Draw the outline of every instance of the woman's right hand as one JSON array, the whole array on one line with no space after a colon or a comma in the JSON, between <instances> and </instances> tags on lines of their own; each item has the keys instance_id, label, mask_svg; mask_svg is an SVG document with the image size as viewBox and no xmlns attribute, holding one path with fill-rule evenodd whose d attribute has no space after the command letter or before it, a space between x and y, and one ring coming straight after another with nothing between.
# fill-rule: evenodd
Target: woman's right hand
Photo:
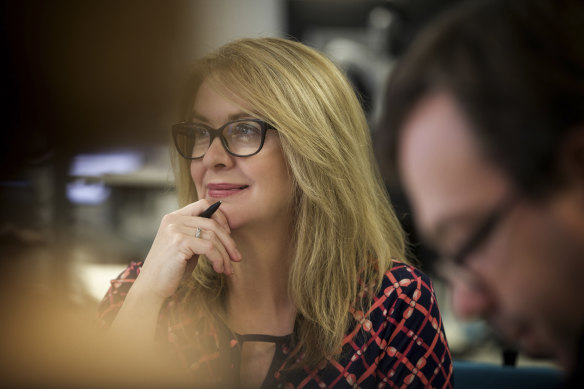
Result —
<instances>
[{"instance_id":1,"label":"woman's right hand","mask_svg":"<svg viewBox=\"0 0 584 389\"><path fill-rule=\"evenodd\" d=\"M162 299L172 295L185 275L190 275L196 266L200 255L204 255L211 263L217 273L233 274L233 268L230 261L241 261L241 255L237 249L234 240L230 237L231 232L226 218L219 208L210 219L197 216L212 204L207 200L203 199L188 205L183 208L164 216L152 246L146 258L136 282ZM199 238L195 237L197 228L202 229Z\"/></svg>"}]
</instances>

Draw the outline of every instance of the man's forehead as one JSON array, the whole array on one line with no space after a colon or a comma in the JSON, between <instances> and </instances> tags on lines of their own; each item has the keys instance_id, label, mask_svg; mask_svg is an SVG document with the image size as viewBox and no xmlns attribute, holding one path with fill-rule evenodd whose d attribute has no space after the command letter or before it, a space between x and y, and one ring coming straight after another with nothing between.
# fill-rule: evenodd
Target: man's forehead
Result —
<instances>
[{"instance_id":1,"label":"man's forehead","mask_svg":"<svg viewBox=\"0 0 584 389\"><path fill-rule=\"evenodd\" d=\"M431 229L446 219L466 214L472 209L487 206L504 194L506 184L503 176L494 165L484 159L473 136L468 123L452 99L447 94L433 94L420 101L404 124L398 157L401 178L413 207L419 226L425 229Z\"/></svg>"}]
</instances>

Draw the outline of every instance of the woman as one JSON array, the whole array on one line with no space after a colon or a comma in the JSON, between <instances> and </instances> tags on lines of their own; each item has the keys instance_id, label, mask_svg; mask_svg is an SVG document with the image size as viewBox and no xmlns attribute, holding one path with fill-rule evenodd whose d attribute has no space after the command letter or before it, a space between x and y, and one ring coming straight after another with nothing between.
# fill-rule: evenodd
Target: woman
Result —
<instances>
[{"instance_id":1,"label":"woman","mask_svg":"<svg viewBox=\"0 0 584 389\"><path fill-rule=\"evenodd\" d=\"M143 344L156 339L206 386L255 388L286 385L293 387L412 386L450 387L452 379L450 357L430 279L404 263L405 240L377 173L367 124L358 100L343 74L327 58L300 43L273 38L235 40L200 60L195 69L194 98L183 123L173 126L177 188L182 209L165 216L145 262L132 264L113 284L100 309L104 324L113 320L112 331L130 335ZM197 216L217 200L223 202L210 219Z\"/></svg>"}]
</instances>

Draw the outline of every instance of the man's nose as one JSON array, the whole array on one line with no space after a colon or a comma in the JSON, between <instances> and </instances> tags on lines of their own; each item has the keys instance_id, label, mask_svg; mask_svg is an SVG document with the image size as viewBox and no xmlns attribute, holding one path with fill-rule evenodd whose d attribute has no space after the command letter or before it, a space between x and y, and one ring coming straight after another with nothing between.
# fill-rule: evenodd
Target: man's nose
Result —
<instances>
[{"instance_id":1,"label":"man's nose","mask_svg":"<svg viewBox=\"0 0 584 389\"><path fill-rule=\"evenodd\" d=\"M451 281L451 293L452 305L454 312L460 319L469 320L481 318L486 316L488 312L492 307L493 303L492 298L486 289L477 285L473 285L460 281Z\"/></svg>"}]
</instances>

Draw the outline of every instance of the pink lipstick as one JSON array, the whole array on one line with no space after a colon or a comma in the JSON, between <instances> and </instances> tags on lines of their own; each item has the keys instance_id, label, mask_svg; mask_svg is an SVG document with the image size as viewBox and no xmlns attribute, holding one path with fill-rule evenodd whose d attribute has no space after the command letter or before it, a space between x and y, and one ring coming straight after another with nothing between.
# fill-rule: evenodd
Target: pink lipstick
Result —
<instances>
[{"instance_id":1,"label":"pink lipstick","mask_svg":"<svg viewBox=\"0 0 584 389\"><path fill-rule=\"evenodd\" d=\"M212 198L223 198L235 195L248 188L248 185L235 184L227 183L217 183L213 184L207 184L207 195Z\"/></svg>"}]
</instances>

